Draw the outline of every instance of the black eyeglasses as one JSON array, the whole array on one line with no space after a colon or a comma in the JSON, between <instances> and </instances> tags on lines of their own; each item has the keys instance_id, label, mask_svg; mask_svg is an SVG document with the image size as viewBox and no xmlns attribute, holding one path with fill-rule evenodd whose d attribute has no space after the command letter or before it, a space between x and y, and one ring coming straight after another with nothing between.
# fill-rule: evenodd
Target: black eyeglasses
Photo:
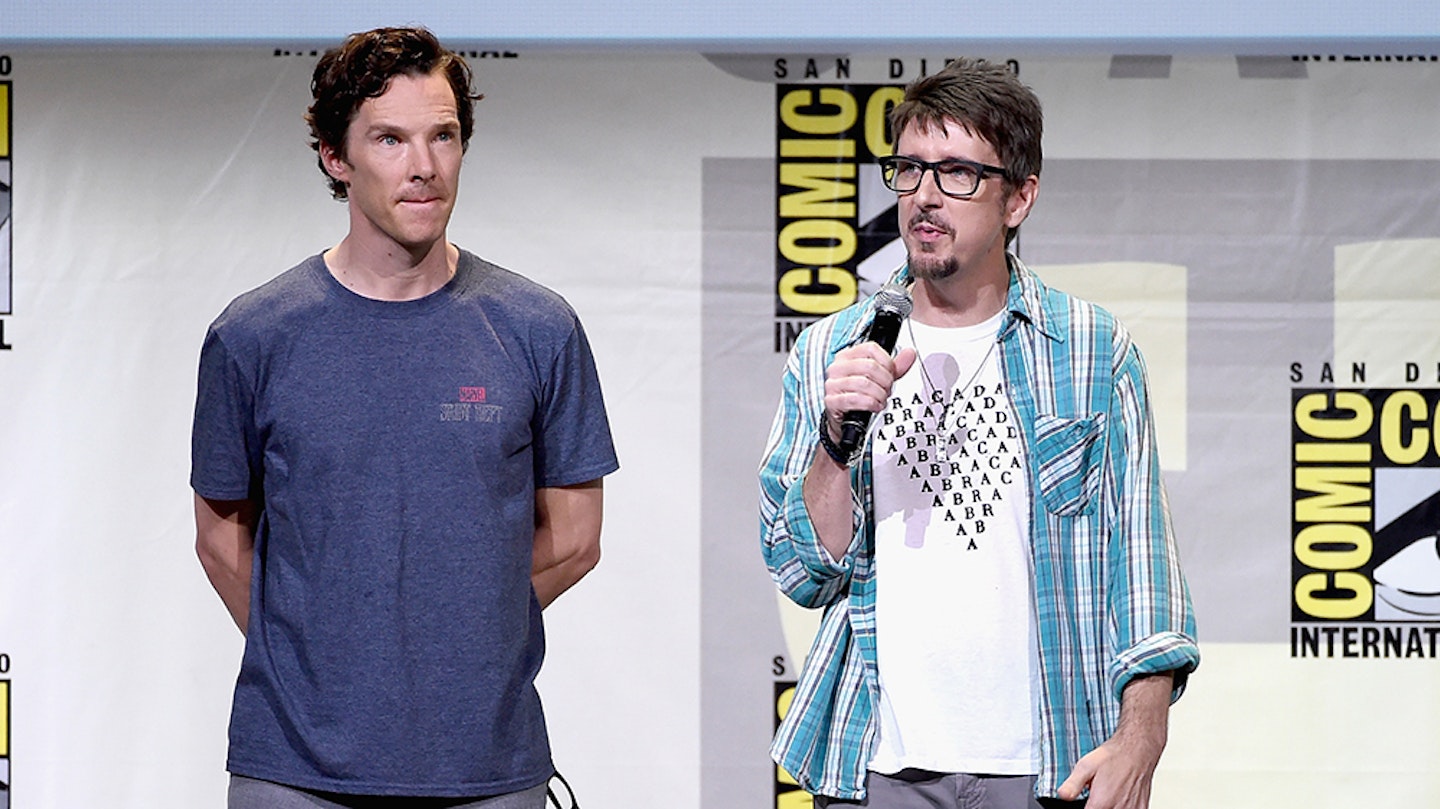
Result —
<instances>
[{"instance_id":1,"label":"black eyeglasses","mask_svg":"<svg viewBox=\"0 0 1440 809\"><path fill-rule=\"evenodd\" d=\"M959 159L948 159L933 163L903 156L887 156L879 160L883 180L888 188L900 194L912 193L918 189L927 171L933 172L940 191L948 196L962 199L971 197L976 193L983 178L988 175L1007 176L1005 168Z\"/></svg>"}]
</instances>

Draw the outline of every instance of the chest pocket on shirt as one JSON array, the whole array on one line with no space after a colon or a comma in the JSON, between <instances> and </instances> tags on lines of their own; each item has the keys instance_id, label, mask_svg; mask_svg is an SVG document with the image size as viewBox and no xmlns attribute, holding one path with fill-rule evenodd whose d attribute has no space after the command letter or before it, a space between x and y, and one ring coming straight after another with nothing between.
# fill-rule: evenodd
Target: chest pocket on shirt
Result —
<instances>
[{"instance_id":1,"label":"chest pocket on shirt","mask_svg":"<svg viewBox=\"0 0 1440 809\"><path fill-rule=\"evenodd\" d=\"M1097 413L1087 418L1075 419L1043 414L1036 417L1036 458L1041 496L1048 511L1056 515L1071 516L1086 513L1098 497L1103 463L1105 413Z\"/></svg>"}]
</instances>

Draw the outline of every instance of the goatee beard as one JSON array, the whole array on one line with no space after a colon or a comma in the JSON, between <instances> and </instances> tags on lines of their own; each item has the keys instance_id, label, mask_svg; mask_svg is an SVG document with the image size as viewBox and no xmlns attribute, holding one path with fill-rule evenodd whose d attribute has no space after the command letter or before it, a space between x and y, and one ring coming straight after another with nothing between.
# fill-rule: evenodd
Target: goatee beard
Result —
<instances>
[{"instance_id":1,"label":"goatee beard","mask_svg":"<svg viewBox=\"0 0 1440 809\"><path fill-rule=\"evenodd\" d=\"M948 278L959 272L960 268L958 261L952 256L945 257L908 254L907 259L911 273L917 280L940 281Z\"/></svg>"}]
</instances>

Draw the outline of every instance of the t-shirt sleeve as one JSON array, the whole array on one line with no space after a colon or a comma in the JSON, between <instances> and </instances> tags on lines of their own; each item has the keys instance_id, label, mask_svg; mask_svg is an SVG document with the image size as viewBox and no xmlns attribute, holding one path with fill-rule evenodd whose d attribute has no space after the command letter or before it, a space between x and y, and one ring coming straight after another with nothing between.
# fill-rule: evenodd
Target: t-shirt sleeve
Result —
<instances>
[{"instance_id":1,"label":"t-shirt sleeve","mask_svg":"<svg viewBox=\"0 0 1440 809\"><path fill-rule=\"evenodd\" d=\"M616 470L618 466L596 368L588 341L579 320L575 318L567 339L561 344L552 364L548 378L542 384L543 397L537 412L535 464L536 487L556 487L576 484L599 478Z\"/></svg>"},{"instance_id":2,"label":"t-shirt sleeve","mask_svg":"<svg viewBox=\"0 0 1440 809\"><path fill-rule=\"evenodd\" d=\"M255 426L253 389L230 350L212 325L203 343L200 358L195 413L192 431L192 449L191 486L199 496L217 500L235 500L248 499L258 495L259 465L258 439Z\"/></svg>"}]
</instances>

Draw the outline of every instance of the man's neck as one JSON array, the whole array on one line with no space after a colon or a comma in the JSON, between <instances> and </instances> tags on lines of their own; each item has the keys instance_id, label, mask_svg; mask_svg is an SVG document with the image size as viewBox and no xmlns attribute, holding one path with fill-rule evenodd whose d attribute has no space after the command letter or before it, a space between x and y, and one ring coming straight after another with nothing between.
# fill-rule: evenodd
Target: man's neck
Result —
<instances>
[{"instance_id":1,"label":"man's neck","mask_svg":"<svg viewBox=\"0 0 1440 809\"><path fill-rule=\"evenodd\" d=\"M444 286L454 275L458 264L459 250L443 238L421 251L412 252L394 244L378 247L356 239L353 233L323 255L330 273L345 286L361 296L377 300L390 301L412 300L427 296Z\"/></svg>"},{"instance_id":2,"label":"man's neck","mask_svg":"<svg viewBox=\"0 0 1440 809\"><path fill-rule=\"evenodd\" d=\"M954 327L975 325L986 321L1004 308L1008 300L1009 286L1008 260L1002 258L998 267L988 267L980 273L961 271L942 279L918 279L912 290L913 309L910 317L923 324L940 327Z\"/></svg>"}]
</instances>

